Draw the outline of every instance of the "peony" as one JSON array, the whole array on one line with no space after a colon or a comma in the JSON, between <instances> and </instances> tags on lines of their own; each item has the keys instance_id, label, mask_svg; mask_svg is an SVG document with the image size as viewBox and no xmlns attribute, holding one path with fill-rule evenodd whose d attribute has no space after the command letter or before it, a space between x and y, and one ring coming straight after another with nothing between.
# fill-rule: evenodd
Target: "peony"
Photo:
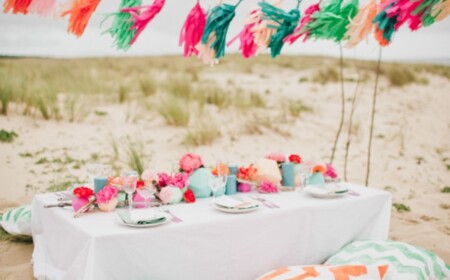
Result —
<instances>
[{"instance_id":1,"label":"peony","mask_svg":"<svg viewBox=\"0 0 450 280\"><path fill-rule=\"evenodd\" d=\"M326 164L326 170L324 174L324 176L329 177L333 179L336 179L337 178L337 174L334 168L331 164Z\"/></svg>"},{"instance_id":2,"label":"peony","mask_svg":"<svg viewBox=\"0 0 450 280\"><path fill-rule=\"evenodd\" d=\"M167 173L161 172L163 173L158 173L158 185L160 188L168 186L171 182L171 178Z\"/></svg>"},{"instance_id":3,"label":"peony","mask_svg":"<svg viewBox=\"0 0 450 280\"><path fill-rule=\"evenodd\" d=\"M90 188L82 186L83 187L78 187L73 190L73 194L77 197L83 199L89 199L93 194L94 196L94 191Z\"/></svg>"},{"instance_id":4,"label":"peony","mask_svg":"<svg viewBox=\"0 0 450 280\"><path fill-rule=\"evenodd\" d=\"M182 189L188 186L188 181L189 175L185 173L176 173L170 180L170 185L178 188Z\"/></svg>"},{"instance_id":5,"label":"peony","mask_svg":"<svg viewBox=\"0 0 450 280\"><path fill-rule=\"evenodd\" d=\"M194 192L190 189L189 189L184 193L183 197L185 202L188 203L193 203L197 200L196 199Z\"/></svg>"},{"instance_id":6,"label":"peony","mask_svg":"<svg viewBox=\"0 0 450 280\"><path fill-rule=\"evenodd\" d=\"M285 155L280 153L271 153L267 155L266 158L269 159L276 161L277 163L281 163L285 161Z\"/></svg>"},{"instance_id":7,"label":"peony","mask_svg":"<svg viewBox=\"0 0 450 280\"><path fill-rule=\"evenodd\" d=\"M264 193L273 193L278 192L278 186L270 181L268 180L264 180L260 185L258 189L259 192Z\"/></svg>"},{"instance_id":8,"label":"peony","mask_svg":"<svg viewBox=\"0 0 450 280\"><path fill-rule=\"evenodd\" d=\"M167 204L171 202L173 196L172 189L168 187L160 190L159 195L158 195L163 204Z\"/></svg>"},{"instance_id":9,"label":"peony","mask_svg":"<svg viewBox=\"0 0 450 280\"><path fill-rule=\"evenodd\" d=\"M142 180L148 185L155 185L158 181L159 179L158 174L157 174L151 170L147 169L148 170L144 170L141 176Z\"/></svg>"},{"instance_id":10,"label":"peony","mask_svg":"<svg viewBox=\"0 0 450 280\"><path fill-rule=\"evenodd\" d=\"M202 166L203 166L202 160L200 156L192 153L185 153L187 154L183 155L179 162L180 168L180 169L184 171L184 172L191 173Z\"/></svg>"},{"instance_id":11,"label":"peony","mask_svg":"<svg viewBox=\"0 0 450 280\"><path fill-rule=\"evenodd\" d=\"M288 159L289 159L289 161L296 164L300 164L302 161L301 157L299 155L295 154L291 154Z\"/></svg>"},{"instance_id":12,"label":"peony","mask_svg":"<svg viewBox=\"0 0 450 280\"><path fill-rule=\"evenodd\" d=\"M110 202L110 200L115 199L117 198L118 190L116 187L109 185L108 185L98 192L96 196L98 205L99 204L106 204Z\"/></svg>"}]
</instances>

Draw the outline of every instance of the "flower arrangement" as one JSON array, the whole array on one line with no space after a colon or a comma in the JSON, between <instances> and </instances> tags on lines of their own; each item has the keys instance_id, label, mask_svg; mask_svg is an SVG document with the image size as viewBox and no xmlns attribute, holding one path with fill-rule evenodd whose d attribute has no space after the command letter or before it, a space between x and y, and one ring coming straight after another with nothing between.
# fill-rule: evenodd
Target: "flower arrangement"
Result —
<instances>
[{"instance_id":1,"label":"flower arrangement","mask_svg":"<svg viewBox=\"0 0 450 280\"><path fill-rule=\"evenodd\" d=\"M74 198L72 200L72 206L75 212L77 212L82 208L89 204L92 197L94 197L94 191L90 188L83 186L82 186L75 188L73 191ZM84 212L85 212L89 211L89 207L83 211Z\"/></svg>"},{"instance_id":2,"label":"flower arrangement","mask_svg":"<svg viewBox=\"0 0 450 280\"><path fill-rule=\"evenodd\" d=\"M286 158L284 154L280 153L268 153L270 154L266 155L266 158L269 159L276 161L278 164L282 163L286 161Z\"/></svg>"},{"instance_id":3,"label":"flower arrangement","mask_svg":"<svg viewBox=\"0 0 450 280\"><path fill-rule=\"evenodd\" d=\"M252 165L248 165L250 166L245 166L239 167L237 175L237 178L242 181L252 181L255 179L255 175L258 173L258 169L254 166Z\"/></svg>"},{"instance_id":4,"label":"flower arrangement","mask_svg":"<svg viewBox=\"0 0 450 280\"><path fill-rule=\"evenodd\" d=\"M99 209L106 212L109 212L115 209L117 205L118 201L118 190L115 186L107 185L101 190L97 193L96 198Z\"/></svg>"},{"instance_id":5,"label":"flower arrangement","mask_svg":"<svg viewBox=\"0 0 450 280\"><path fill-rule=\"evenodd\" d=\"M290 162L291 162L295 164L299 164L302 163L302 159L299 155L295 154L292 154L288 157L289 161Z\"/></svg>"},{"instance_id":6,"label":"flower arrangement","mask_svg":"<svg viewBox=\"0 0 450 280\"><path fill-rule=\"evenodd\" d=\"M269 180L265 180L259 185L258 190L261 193L274 193L278 192L278 185L275 184Z\"/></svg>"},{"instance_id":7,"label":"flower arrangement","mask_svg":"<svg viewBox=\"0 0 450 280\"><path fill-rule=\"evenodd\" d=\"M193 172L197 169L204 166L203 165L202 159L199 155L191 153L185 153L181 158L179 162L180 170L189 174Z\"/></svg>"}]
</instances>

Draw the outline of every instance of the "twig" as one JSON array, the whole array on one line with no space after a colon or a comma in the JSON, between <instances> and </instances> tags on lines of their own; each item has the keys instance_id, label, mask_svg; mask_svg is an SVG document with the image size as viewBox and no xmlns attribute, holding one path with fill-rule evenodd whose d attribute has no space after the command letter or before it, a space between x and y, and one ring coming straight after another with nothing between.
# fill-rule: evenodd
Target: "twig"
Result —
<instances>
[{"instance_id":1,"label":"twig","mask_svg":"<svg viewBox=\"0 0 450 280\"><path fill-rule=\"evenodd\" d=\"M382 53L382 48L380 45L379 50L377 65L375 83L373 96L372 105L372 110L371 119L370 130L368 147L367 162L367 168L365 181L365 185L368 186L369 180L370 171L371 159L371 152L373 133L374 126L374 122L376 107L376 100L378 89L378 85L380 69Z\"/></svg>"},{"instance_id":2,"label":"twig","mask_svg":"<svg viewBox=\"0 0 450 280\"><path fill-rule=\"evenodd\" d=\"M355 111L357 96L358 98L359 87L361 79L359 69L358 72L358 78L356 86L352 100L350 116L349 117L349 124L347 136L346 148L345 152L344 171L344 180L347 181L347 169L348 159L349 149L351 142L352 127L354 111Z\"/></svg>"},{"instance_id":3,"label":"twig","mask_svg":"<svg viewBox=\"0 0 450 280\"><path fill-rule=\"evenodd\" d=\"M344 121L345 109L345 97L344 88L343 67L343 57L342 44L340 44L340 68L341 88L341 115L339 127L335 137L334 143L330 160L330 164L332 165L334 160L335 153L337 145L342 129Z\"/></svg>"}]
</instances>

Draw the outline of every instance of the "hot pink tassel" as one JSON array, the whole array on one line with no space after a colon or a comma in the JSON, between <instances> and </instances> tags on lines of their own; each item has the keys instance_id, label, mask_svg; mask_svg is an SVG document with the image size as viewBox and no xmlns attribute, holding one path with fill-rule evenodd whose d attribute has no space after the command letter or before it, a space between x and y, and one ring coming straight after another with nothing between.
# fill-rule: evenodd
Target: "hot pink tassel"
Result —
<instances>
[{"instance_id":1,"label":"hot pink tassel","mask_svg":"<svg viewBox=\"0 0 450 280\"><path fill-rule=\"evenodd\" d=\"M258 47L258 46L255 41L255 38L253 30L256 24L256 22L251 22L247 24L246 24L241 32L227 43L227 46L229 46L235 42L238 38L240 41L240 45L239 49L245 58L249 58L253 56L257 53ZM250 15L251 17L260 12L258 8L257 10L253 10Z\"/></svg>"},{"instance_id":2,"label":"hot pink tassel","mask_svg":"<svg viewBox=\"0 0 450 280\"><path fill-rule=\"evenodd\" d=\"M197 56L199 52L196 47L200 41L202 37L205 28L206 22L206 13L197 0L197 3L192 9L188 15L184 24L181 30L179 41L179 45L182 46L184 42L184 56L187 57L193 54Z\"/></svg>"},{"instance_id":3,"label":"hot pink tassel","mask_svg":"<svg viewBox=\"0 0 450 280\"><path fill-rule=\"evenodd\" d=\"M33 0L30 5L28 9L30 13L32 13L37 14L41 16L46 17L53 15L55 11L55 0Z\"/></svg>"},{"instance_id":4,"label":"hot pink tassel","mask_svg":"<svg viewBox=\"0 0 450 280\"><path fill-rule=\"evenodd\" d=\"M134 36L130 44L131 45L134 43L150 21L161 11L165 3L165 0L155 0L153 4L147 6L133 7L122 9L121 12L128 13L133 17L132 22L133 20L133 25L131 28L136 31Z\"/></svg>"},{"instance_id":5,"label":"hot pink tassel","mask_svg":"<svg viewBox=\"0 0 450 280\"><path fill-rule=\"evenodd\" d=\"M398 17L395 26L395 30L398 30L401 26L407 22L409 22L409 28L412 30L416 30L422 26L422 22L421 17L423 12L413 16L413 12L424 0L413 1L409 0L395 0L393 6L386 11L389 18L390 17Z\"/></svg>"},{"instance_id":6,"label":"hot pink tassel","mask_svg":"<svg viewBox=\"0 0 450 280\"><path fill-rule=\"evenodd\" d=\"M304 42L308 39L309 35L309 31L303 31L303 29L306 25L308 23L312 20L312 15L316 12L320 11L320 5L319 7L320 2L312 5L307 8L304 15L301 19L298 26L291 35L287 36L283 41L287 43L292 44L302 36L304 36L303 40Z\"/></svg>"}]
</instances>

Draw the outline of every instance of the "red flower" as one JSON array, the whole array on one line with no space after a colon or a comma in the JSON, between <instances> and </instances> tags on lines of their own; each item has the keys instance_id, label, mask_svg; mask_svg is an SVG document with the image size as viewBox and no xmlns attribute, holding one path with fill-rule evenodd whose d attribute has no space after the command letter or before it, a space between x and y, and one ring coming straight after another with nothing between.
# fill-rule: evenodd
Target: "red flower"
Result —
<instances>
[{"instance_id":1,"label":"red flower","mask_svg":"<svg viewBox=\"0 0 450 280\"><path fill-rule=\"evenodd\" d=\"M136 188L139 189L143 188L145 186L145 182L142 180L138 180L136 184Z\"/></svg>"},{"instance_id":2,"label":"red flower","mask_svg":"<svg viewBox=\"0 0 450 280\"><path fill-rule=\"evenodd\" d=\"M300 164L302 162L302 158L298 155L297 154L293 154L289 156L289 161L296 164Z\"/></svg>"},{"instance_id":3,"label":"red flower","mask_svg":"<svg viewBox=\"0 0 450 280\"><path fill-rule=\"evenodd\" d=\"M187 203L193 203L197 200L196 199L195 195L191 189L188 189L184 194L184 201Z\"/></svg>"},{"instance_id":4,"label":"red flower","mask_svg":"<svg viewBox=\"0 0 450 280\"><path fill-rule=\"evenodd\" d=\"M88 199L92 196L94 195L94 191L91 189L87 187L78 187L73 190L73 193L76 197L84 199Z\"/></svg>"}]
</instances>

